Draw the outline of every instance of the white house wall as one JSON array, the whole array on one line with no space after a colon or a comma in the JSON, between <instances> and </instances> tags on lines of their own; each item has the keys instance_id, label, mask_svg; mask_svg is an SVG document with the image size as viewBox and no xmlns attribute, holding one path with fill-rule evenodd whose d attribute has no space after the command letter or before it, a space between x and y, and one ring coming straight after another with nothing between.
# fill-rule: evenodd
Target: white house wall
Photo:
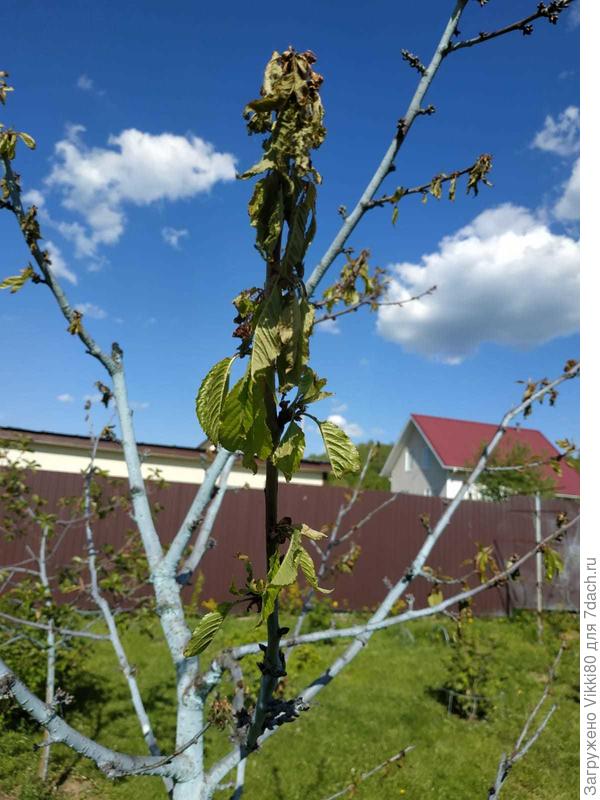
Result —
<instances>
[{"instance_id":1,"label":"white house wall","mask_svg":"<svg viewBox=\"0 0 600 800\"><path fill-rule=\"evenodd\" d=\"M441 466L420 433L412 423L407 434L405 445L390 475L391 491L396 492L404 492L419 495L443 496L446 487L447 473ZM411 469L406 470L405 451L410 451L411 459Z\"/></svg>"},{"instance_id":2,"label":"white house wall","mask_svg":"<svg viewBox=\"0 0 600 800\"><path fill-rule=\"evenodd\" d=\"M35 461L38 465L38 469L45 471L80 474L89 466L89 456L77 448L61 448L60 452L51 446L37 445L32 453L27 453L27 459ZM201 466L189 461L170 456L154 456L142 461L142 473L145 479L151 478L153 472L158 469L165 480L170 483L201 484L204 479L205 471ZM265 470L261 467L256 475L245 469L234 467L231 472L228 483L229 487L243 487L263 489L265 485ZM100 451L94 461L98 469L107 471L110 476L118 478L127 478L127 472L124 460L118 453ZM324 484L322 471L304 471L294 476L292 483L300 485L319 486ZM23 454L19 450L6 450L7 456L12 461ZM280 477L281 483L285 479ZM143 458L143 448L141 454Z\"/></svg>"}]
</instances>

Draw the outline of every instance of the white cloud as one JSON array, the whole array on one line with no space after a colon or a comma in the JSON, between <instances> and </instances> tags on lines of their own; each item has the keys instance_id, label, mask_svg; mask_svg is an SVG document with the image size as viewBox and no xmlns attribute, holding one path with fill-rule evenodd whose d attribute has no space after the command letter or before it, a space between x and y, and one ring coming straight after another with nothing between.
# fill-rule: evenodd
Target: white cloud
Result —
<instances>
[{"instance_id":1,"label":"white cloud","mask_svg":"<svg viewBox=\"0 0 600 800\"><path fill-rule=\"evenodd\" d=\"M349 409L347 403L335 403L332 408L333 412L339 414L341 414Z\"/></svg>"},{"instance_id":2,"label":"white cloud","mask_svg":"<svg viewBox=\"0 0 600 800\"><path fill-rule=\"evenodd\" d=\"M81 313L93 319L101 320L107 318L107 312L100 307L90 302L76 304L75 309Z\"/></svg>"},{"instance_id":3,"label":"white cloud","mask_svg":"<svg viewBox=\"0 0 600 800\"><path fill-rule=\"evenodd\" d=\"M51 261L50 268L51 270L57 278L63 278L74 284L78 283L75 275L68 267L63 257L59 248L51 241L47 241L45 248L48 252Z\"/></svg>"},{"instance_id":4,"label":"white cloud","mask_svg":"<svg viewBox=\"0 0 600 800\"><path fill-rule=\"evenodd\" d=\"M349 422L345 417L340 414L332 414L328 416L328 421L329 421L337 425L345 431L350 438L359 438L364 434L363 429L357 423Z\"/></svg>"},{"instance_id":5,"label":"white cloud","mask_svg":"<svg viewBox=\"0 0 600 800\"><path fill-rule=\"evenodd\" d=\"M401 308L386 306L378 310L377 330L383 337L400 344L408 351L456 364L475 352L483 341L518 347L536 346L557 337L575 332L579 321L579 243L568 236L554 234L547 225L524 208L506 204L482 213L469 224L455 233L442 239L436 252L424 255L420 264L404 263L396 265L389 292L389 300L404 300L434 285L439 288L431 296Z\"/></svg>"},{"instance_id":6,"label":"white cloud","mask_svg":"<svg viewBox=\"0 0 600 800\"><path fill-rule=\"evenodd\" d=\"M549 114L545 119L543 128L536 134L531 146L549 152L564 156L573 155L579 152L579 109L575 106L568 106L556 119Z\"/></svg>"},{"instance_id":7,"label":"white cloud","mask_svg":"<svg viewBox=\"0 0 600 800\"><path fill-rule=\"evenodd\" d=\"M71 394L67 393L62 393L64 394L59 394L56 399L60 402L63 403L70 403L74 402L74 398Z\"/></svg>"},{"instance_id":8,"label":"white cloud","mask_svg":"<svg viewBox=\"0 0 600 800\"><path fill-rule=\"evenodd\" d=\"M43 209L45 203L45 199L43 193L36 189L30 189L22 195L22 200L25 205L35 205L39 210Z\"/></svg>"},{"instance_id":9,"label":"white cloud","mask_svg":"<svg viewBox=\"0 0 600 800\"><path fill-rule=\"evenodd\" d=\"M161 230L162 237L165 242L175 249L179 249L179 245L180 239L187 237L189 233L188 229L178 229L171 227L163 227Z\"/></svg>"},{"instance_id":10,"label":"white cloud","mask_svg":"<svg viewBox=\"0 0 600 800\"><path fill-rule=\"evenodd\" d=\"M61 192L63 207L83 217L83 222L62 223L62 233L74 242L78 256L94 256L99 245L113 245L121 238L126 224L125 205L144 206L160 201L177 201L207 192L219 181L229 181L235 179L235 158L230 154L217 152L211 144L194 135L184 136L166 133L156 135L130 128L108 138L108 147L87 147L82 138L85 128L80 125L70 125L65 138L55 145L56 161L46 181L48 186Z\"/></svg>"},{"instance_id":11,"label":"white cloud","mask_svg":"<svg viewBox=\"0 0 600 800\"><path fill-rule=\"evenodd\" d=\"M140 402L136 401L131 401L130 405L131 409L135 411L135 410L139 411L148 409L150 407L150 403L145 401Z\"/></svg>"},{"instance_id":12,"label":"white cloud","mask_svg":"<svg viewBox=\"0 0 600 800\"><path fill-rule=\"evenodd\" d=\"M317 332L330 334L331 335L339 335L341 332L341 330L336 319L327 319L322 322L319 322L315 329Z\"/></svg>"},{"instance_id":13,"label":"white cloud","mask_svg":"<svg viewBox=\"0 0 600 800\"><path fill-rule=\"evenodd\" d=\"M563 184L563 194L556 203L553 209L553 213L558 220L565 222L573 222L579 220L580 210L580 163L578 158L573 167L572 172L568 180Z\"/></svg>"},{"instance_id":14,"label":"white cloud","mask_svg":"<svg viewBox=\"0 0 600 800\"><path fill-rule=\"evenodd\" d=\"M76 87L84 91L92 91L94 88L94 81L88 76L84 73L79 76L76 83Z\"/></svg>"}]
</instances>

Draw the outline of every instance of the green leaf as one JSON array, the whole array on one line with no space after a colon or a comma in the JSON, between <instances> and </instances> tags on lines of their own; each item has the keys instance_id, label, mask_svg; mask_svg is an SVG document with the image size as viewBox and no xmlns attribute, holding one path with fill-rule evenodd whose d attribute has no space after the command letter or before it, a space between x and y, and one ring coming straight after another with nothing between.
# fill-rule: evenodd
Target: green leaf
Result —
<instances>
[{"instance_id":1,"label":"green leaf","mask_svg":"<svg viewBox=\"0 0 600 800\"><path fill-rule=\"evenodd\" d=\"M393 208L392 217L392 225L396 225L397 220L398 218L399 210L397 205L396 204Z\"/></svg>"},{"instance_id":2,"label":"green leaf","mask_svg":"<svg viewBox=\"0 0 600 800\"><path fill-rule=\"evenodd\" d=\"M344 431L332 422L315 420L319 427L332 468L335 477L339 478L348 473L354 473L360 471L360 459L357 449Z\"/></svg>"},{"instance_id":3,"label":"green leaf","mask_svg":"<svg viewBox=\"0 0 600 800\"><path fill-rule=\"evenodd\" d=\"M220 611L214 611L207 614L201 619L198 625L193 632L191 637L182 654L186 657L191 657L197 655L206 649L210 645L221 626L225 618L231 607L231 604L224 603L219 606Z\"/></svg>"},{"instance_id":4,"label":"green leaf","mask_svg":"<svg viewBox=\"0 0 600 800\"><path fill-rule=\"evenodd\" d=\"M278 447L275 451L273 458L274 462L284 475L287 481L290 481L294 473L298 470L305 448L305 437L302 429L296 422L291 422L286 431Z\"/></svg>"},{"instance_id":5,"label":"green leaf","mask_svg":"<svg viewBox=\"0 0 600 800\"><path fill-rule=\"evenodd\" d=\"M202 382L196 397L196 412L200 424L211 441L218 443L219 439L219 428L223 404L228 391L229 381L229 373L236 356L225 358L212 367Z\"/></svg>"},{"instance_id":6,"label":"green leaf","mask_svg":"<svg viewBox=\"0 0 600 800\"><path fill-rule=\"evenodd\" d=\"M265 381L260 379L250 385L252 405L251 410L251 423L246 433L246 439L242 449L244 453L243 465L250 469L256 474L257 466L254 460L255 456L261 459L265 460L271 456L273 449L272 435L267 423L265 399Z\"/></svg>"},{"instance_id":7,"label":"green leaf","mask_svg":"<svg viewBox=\"0 0 600 800\"><path fill-rule=\"evenodd\" d=\"M300 554L303 549L300 543L300 532L294 532L291 536L288 550L281 563L270 581L270 586L275 586L282 587L291 585L296 581L298 573Z\"/></svg>"},{"instance_id":8,"label":"green leaf","mask_svg":"<svg viewBox=\"0 0 600 800\"><path fill-rule=\"evenodd\" d=\"M32 150L36 148L36 143L34 139L28 134L24 132L19 132L19 137L28 148Z\"/></svg>"},{"instance_id":9,"label":"green leaf","mask_svg":"<svg viewBox=\"0 0 600 800\"><path fill-rule=\"evenodd\" d=\"M543 551L543 555L546 581L551 582L554 578L559 576L564 571L564 561L558 552L547 545Z\"/></svg>"},{"instance_id":10,"label":"green leaf","mask_svg":"<svg viewBox=\"0 0 600 800\"><path fill-rule=\"evenodd\" d=\"M274 612L277 598L281 590L281 587L268 586L261 597L262 602L261 605L261 614L257 625L259 625L266 621L270 615Z\"/></svg>"},{"instance_id":11,"label":"green leaf","mask_svg":"<svg viewBox=\"0 0 600 800\"><path fill-rule=\"evenodd\" d=\"M275 364L281 347L278 328L281 301L278 288L275 286L263 303L254 334L250 368L252 377L262 374Z\"/></svg>"},{"instance_id":12,"label":"green leaf","mask_svg":"<svg viewBox=\"0 0 600 800\"><path fill-rule=\"evenodd\" d=\"M324 378L319 378L317 374L308 366L303 374L298 386L299 393L302 397L303 404L313 403L325 398L332 396L332 393L322 391L328 380Z\"/></svg>"},{"instance_id":13,"label":"green leaf","mask_svg":"<svg viewBox=\"0 0 600 800\"><path fill-rule=\"evenodd\" d=\"M11 294L18 292L27 282L33 278L35 274L31 265L29 265L22 270L19 275L7 277L0 284L0 289L9 289Z\"/></svg>"},{"instance_id":14,"label":"green leaf","mask_svg":"<svg viewBox=\"0 0 600 800\"><path fill-rule=\"evenodd\" d=\"M432 590L427 599L428 605L431 607L437 606L439 604L444 600L442 591L438 588Z\"/></svg>"},{"instance_id":15,"label":"green leaf","mask_svg":"<svg viewBox=\"0 0 600 800\"><path fill-rule=\"evenodd\" d=\"M227 395L223 404L221 415L221 421L218 434L219 443L232 452L244 449L246 433L252 425L253 413L253 408L251 392L251 378L248 370Z\"/></svg>"},{"instance_id":16,"label":"green leaf","mask_svg":"<svg viewBox=\"0 0 600 800\"><path fill-rule=\"evenodd\" d=\"M308 552L301 546L299 557L299 565L309 585L317 591L326 594L332 593L333 589L325 589L319 586L314 564Z\"/></svg>"}]
</instances>

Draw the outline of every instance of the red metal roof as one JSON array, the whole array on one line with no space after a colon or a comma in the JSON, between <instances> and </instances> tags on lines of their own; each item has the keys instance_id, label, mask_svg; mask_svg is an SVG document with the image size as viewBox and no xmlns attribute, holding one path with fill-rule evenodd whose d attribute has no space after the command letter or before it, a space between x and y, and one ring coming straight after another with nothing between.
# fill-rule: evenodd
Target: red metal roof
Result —
<instances>
[{"instance_id":1,"label":"red metal roof","mask_svg":"<svg viewBox=\"0 0 600 800\"><path fill-rule=\"evenodd\" d=\"M420 430L441 461L445 466L459 468L472 465L479 454L483 445L489 442L498 429L498 425L417 414L411 414L411 418ZM499 454L503 455L511 451L517 443L528 447L532 454L543 459L555 455L559 452L540 431L509 426L497 449ZM542 473L555 479L557 484L556 493L579 497L580 491L579 473L563 462L561 476L556 475L550 466L542 466Z\"/></svg>"}]
</instances>

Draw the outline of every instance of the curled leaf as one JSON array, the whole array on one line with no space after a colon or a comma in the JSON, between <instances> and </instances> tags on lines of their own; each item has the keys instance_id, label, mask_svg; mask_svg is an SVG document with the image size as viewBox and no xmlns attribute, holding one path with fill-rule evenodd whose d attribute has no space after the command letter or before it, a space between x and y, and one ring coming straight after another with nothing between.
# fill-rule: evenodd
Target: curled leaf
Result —
<instances>
[{"instance_id":1,"label":"curled leaf","mask_svg":"<svg viewBox=\"0 0 600 800\"><path fill-rule=\"evenodd\" d=\"M31 280L36 275L31 265L29 265L22 270L19 275L8 277L0 283L0 289L9 289L11 294L18 292L23 287L27 281Z\"/></svg>"}]
</instances>

